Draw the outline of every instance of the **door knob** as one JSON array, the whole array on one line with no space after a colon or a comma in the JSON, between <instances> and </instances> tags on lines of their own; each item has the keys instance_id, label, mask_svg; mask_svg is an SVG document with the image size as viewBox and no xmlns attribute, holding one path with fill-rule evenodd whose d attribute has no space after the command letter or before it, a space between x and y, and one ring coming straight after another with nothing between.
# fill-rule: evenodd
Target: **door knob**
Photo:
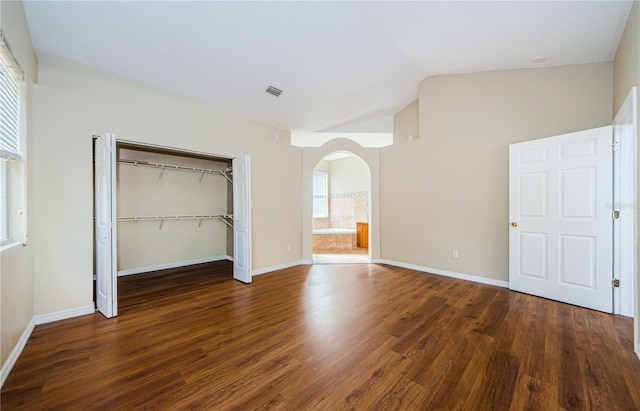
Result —
<instances>
[{"instance_id":1,"label":"door knob","mask_svg":"<svg viewBox=\"0 0 640 411\"><path fill-rule=\"evenodd\" d=\"M511 222L511 226L513 227L517 227L518 226L517 222L513 221L515 222Z\"/></svg>"}]
</instances>

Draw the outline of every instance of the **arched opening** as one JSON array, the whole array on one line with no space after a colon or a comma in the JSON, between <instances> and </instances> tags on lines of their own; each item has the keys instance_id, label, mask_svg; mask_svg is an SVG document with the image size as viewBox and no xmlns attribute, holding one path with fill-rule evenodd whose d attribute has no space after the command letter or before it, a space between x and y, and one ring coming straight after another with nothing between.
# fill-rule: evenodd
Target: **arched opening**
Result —
<instances>
[{"instance_id":1,"label":"arched opening","mask_svg":"<svg viewBox=\"0 0 640 411\"><path fill-rule=\"evenodd\" d=\"M371 174L368 164L361 158L350 151L338 150L327 155L316 163L312 177L311 225L312 231L312 259L314 264L331 263L367 263L371 261L370 243L371 203Z\"/></svg>"}]
</instances>

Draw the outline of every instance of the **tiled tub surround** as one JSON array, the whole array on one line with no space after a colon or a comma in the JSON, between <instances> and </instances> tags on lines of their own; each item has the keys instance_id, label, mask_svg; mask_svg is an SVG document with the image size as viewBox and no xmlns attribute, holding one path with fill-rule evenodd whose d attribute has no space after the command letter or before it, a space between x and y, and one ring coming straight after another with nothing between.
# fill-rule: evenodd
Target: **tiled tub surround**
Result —
<instances>
[{"instance_id":1,"label":"tiled tub surround","mask_svg":"<svg viewBox=\"0 0 640 411\"><path fill-rule=\"evenodd\" d=\"M313 231L313 253L327 253L353 251L357 250L356 239L356 229L349 229L329 228L327 229L318 229Z\"/></svg>"},{"instance_id":2,"label":"tiled tub surround","mask_svg":"<svg viewBox=\"0 0 640 411\"><path fill-rule=\"evenodd\" d=\"M356 222L368 221L367 215L368 203L367 192L352 193L332 194L329 198L329 218L317 218L313 220L313 232L312 237L313 249L313 253L341 253L352 251L357 251L356 226Z\"/></svg>"}]
</instances>

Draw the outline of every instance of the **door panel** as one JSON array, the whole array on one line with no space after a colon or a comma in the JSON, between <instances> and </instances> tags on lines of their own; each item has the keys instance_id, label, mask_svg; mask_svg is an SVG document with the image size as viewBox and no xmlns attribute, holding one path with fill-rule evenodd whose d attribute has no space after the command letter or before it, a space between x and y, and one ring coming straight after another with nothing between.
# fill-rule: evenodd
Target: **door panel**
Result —
<instances>
[{"instance_id":1,"label":"door panel","mask_svg":"<svg viewBox=\"0 0 640 411\"><path fill-rule=\"evenodd\" d=\"M547 245L546 234L542 233L520 233L520 265L519 270L520 275L541 279L547 279L547 271L546 267L548 266L547 255Z\"/></svg>"},{"instance_id":2,"label":"door panel","mask_svg":"<svg viewBox=\"0 0 640 411\"><path fill-rule=\"evenodd\" d=\"M521 194L520 192L521 211L521 215L525 217L545 217L547 213L547 198L546 194L547 190L547 172L540 172L538 173L526 173L519 176L520 180Z\"/></svg>"},{"instance_id":3,"label":"door panel","mask_svg":"<svg viewBox=\"0 0 640 411\"><path fill-rule=\"evenodd\" d=\"M234 266L233 270L235 279L247 283L252 282L251 267L251 210L250 157L245 155L237 158L233 160L233 199L234 221Z\"/></svg>"},{"instance_id":4,"label":"door panel","mask_svg":"<svg viewBox=\"0 0 640 411\"><path fill-rule=\"evenodd\" d=\"M611 126L510 145L510 218L511 224L509 239L510 246L509 279L511 289L590 308L608 312L612 310L611 268L612 258L612 226L611 213L612 177Z\"/></svg>"},{"instance_id":5,"label":"door panel","mask_svg":"<svg viewBox=\"0 0 640 411\"><path fill-rule=\"evenodd\" d=\"M96 302L97 308L105 317L110 318L117 315L117 283L116 228L115 219L116 213L115 180L115 135L107 134L96 139L95 144L95 193L96 227L95 237L96 245Z\"/></svg>"}]
</instances>

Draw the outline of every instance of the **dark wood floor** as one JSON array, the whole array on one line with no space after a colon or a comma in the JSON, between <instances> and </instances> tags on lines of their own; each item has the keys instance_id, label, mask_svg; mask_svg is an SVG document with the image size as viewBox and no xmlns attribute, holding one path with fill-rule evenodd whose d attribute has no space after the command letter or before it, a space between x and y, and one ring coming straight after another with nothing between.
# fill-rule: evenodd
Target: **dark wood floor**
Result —
<instances>
[{"instance_id":1,"label":"dark wood floor","mask_svg":"<svg viewBox=\"0 0 640 411\"><path fill-rule=\"evenodd\" d=\"M632 352L632 320L562 304L494 287L382 265L335 265L301 266L255 277L253 285L245 285L230 279L228 262L222 262L120 278L120 317L108 320L98 314L37 326L1 391L2 409L48 410L185 409L219 410L228 409L334 410L343 409L430 410L636 410L640 409L640 362Z\"/></svg>"}]
</instances>

